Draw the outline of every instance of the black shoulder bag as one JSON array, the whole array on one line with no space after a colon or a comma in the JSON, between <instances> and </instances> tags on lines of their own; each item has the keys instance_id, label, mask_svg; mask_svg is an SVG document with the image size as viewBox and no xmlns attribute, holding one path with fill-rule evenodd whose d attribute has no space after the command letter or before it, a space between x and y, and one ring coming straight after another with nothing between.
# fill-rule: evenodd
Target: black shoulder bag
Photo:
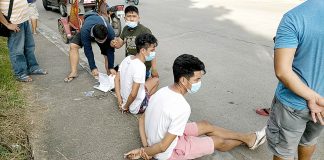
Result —
<instances>
[{"instance_id":1,"label":"black shoulder bag","mask_svg":"<svg viewBox=\"0 0 324 160\"><path fill-rule=\"evenodd\" d=\"M0 36L5 37L9 37L10 35L11 30L8 29L4 24L0 23ZM13 3L14 0L10 0L9 8L8 12L8 16L6 16L8 17L4 16L10 24L10 18L12 13Z\"/></svg>"}]
</instances>

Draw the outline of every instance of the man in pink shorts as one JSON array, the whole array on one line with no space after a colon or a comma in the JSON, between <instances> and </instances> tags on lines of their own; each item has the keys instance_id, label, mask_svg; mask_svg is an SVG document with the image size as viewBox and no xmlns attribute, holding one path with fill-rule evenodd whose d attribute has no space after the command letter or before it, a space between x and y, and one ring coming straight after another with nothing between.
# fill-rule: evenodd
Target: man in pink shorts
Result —
<instances>
[{"instance_id":1,"label":"man in pink shorts","mask_svg":"<svg viewBox=\"0 0 324 160\"><path fill-rule=\"evenodd\" d=\"M193 159L206 155L211 154L216 150L223 151L228 151L238 146L243 144L247 146L251 149L255 149L260 145L265 142L265 128L260 131L253 133L240 133L232 131L213 125L206 121L187 123L191 113L190 106L185 99L184 96L187 92L191 93L195 93L200 89L202 75L205 74L205 65L198 58L184 53L175 59L173 66L174 83L172 85L162 88L152 96L145 112L139 120L139 129L143 147L138 149L135 149L125 154L128 159L137 159L141 158L146 159L151 159L153 156L155 159L168 160Z\"/></svg>"}]
</instances>

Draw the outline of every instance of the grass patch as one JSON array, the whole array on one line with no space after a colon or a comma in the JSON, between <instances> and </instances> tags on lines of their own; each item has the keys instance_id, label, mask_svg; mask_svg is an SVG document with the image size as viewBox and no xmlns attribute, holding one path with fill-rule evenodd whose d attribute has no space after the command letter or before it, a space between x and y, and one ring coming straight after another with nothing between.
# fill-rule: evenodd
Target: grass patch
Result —
<instances>
[{"instance_id":1,"label":"grass patch","mask_svg":"<svg viewBox=\"0 0 324 160\"><path fill-rule=\"evenodd\" d=\"M26 129L28 124L25 115L26 104L23 96L21 90L22 85L18 82L15 79L11 69L11 64L9 59L9 55L7 45L7 39L0 36L0 160L18 159L23 160L27 159L32 159Z\"/></svg>"}]
</instances>

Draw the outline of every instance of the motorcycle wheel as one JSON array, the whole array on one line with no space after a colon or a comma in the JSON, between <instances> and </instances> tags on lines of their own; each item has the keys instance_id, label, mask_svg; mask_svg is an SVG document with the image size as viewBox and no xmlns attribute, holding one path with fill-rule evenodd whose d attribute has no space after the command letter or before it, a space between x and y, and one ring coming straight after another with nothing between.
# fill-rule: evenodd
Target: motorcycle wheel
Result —
<instances>
[{"instance_id":1,"label":"motorcycle wheel","mask_svg":"<svg viewBox=\"0 0 324 160\"><path fill-rule=\"evenodd\" d=\"M64 27L62 23L62 22L59 21L58 24L58 30L61 35L62 39L65 44L69 43L69 40L66 33L64 29Z\"/></svg>"},{"instance_id":2,"label":"motorcycle wheel","mask_svg":"<svg viewBox=\"0 0 324 160\"><path fill-rule=\"evenodd\" d=\"M51 9L51 8L48 7L48 0L42 0L43 6L46 11L47 9L47 11Z\"/></svg>"},{"instance_id":3,"label":"motorcycle wheel","mask_svg":"<svg viewBox=\"0 0 324 160\"><path fill-rule=\"evenodd\" d=\"M115 36L118 37L120 36L121 32L121 23L120 19L115 16L113 16L111 20L111 25L115 33Z\"/></svg>"},{"instance_id":4,"label":"motorcycle wheel","mask_svg":"<svg viewBox=\"0 0 324 160\"><path fill-rule=\"evenodd\" d=\"M134 4L137 5L139 4L139 0L134 0Z\"/></svg>"}]
</instances>

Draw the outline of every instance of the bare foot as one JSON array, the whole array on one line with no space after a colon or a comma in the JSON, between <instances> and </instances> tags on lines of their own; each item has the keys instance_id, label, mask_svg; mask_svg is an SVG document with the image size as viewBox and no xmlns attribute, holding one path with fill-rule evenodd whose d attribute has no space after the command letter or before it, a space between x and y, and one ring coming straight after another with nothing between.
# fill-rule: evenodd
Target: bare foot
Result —
<instances>
[{"instance_id":1,"label":"bare foot","mask_svg":"<svg viewBox=\"0 0 324 160\"><path fill-rule=\"evenodd\" d=\"M70 73L64 80L64 82L68 82L67 83L72 81L73 80L78 77L78 74L76 73Z\"/></svg>"}]
</instances>

